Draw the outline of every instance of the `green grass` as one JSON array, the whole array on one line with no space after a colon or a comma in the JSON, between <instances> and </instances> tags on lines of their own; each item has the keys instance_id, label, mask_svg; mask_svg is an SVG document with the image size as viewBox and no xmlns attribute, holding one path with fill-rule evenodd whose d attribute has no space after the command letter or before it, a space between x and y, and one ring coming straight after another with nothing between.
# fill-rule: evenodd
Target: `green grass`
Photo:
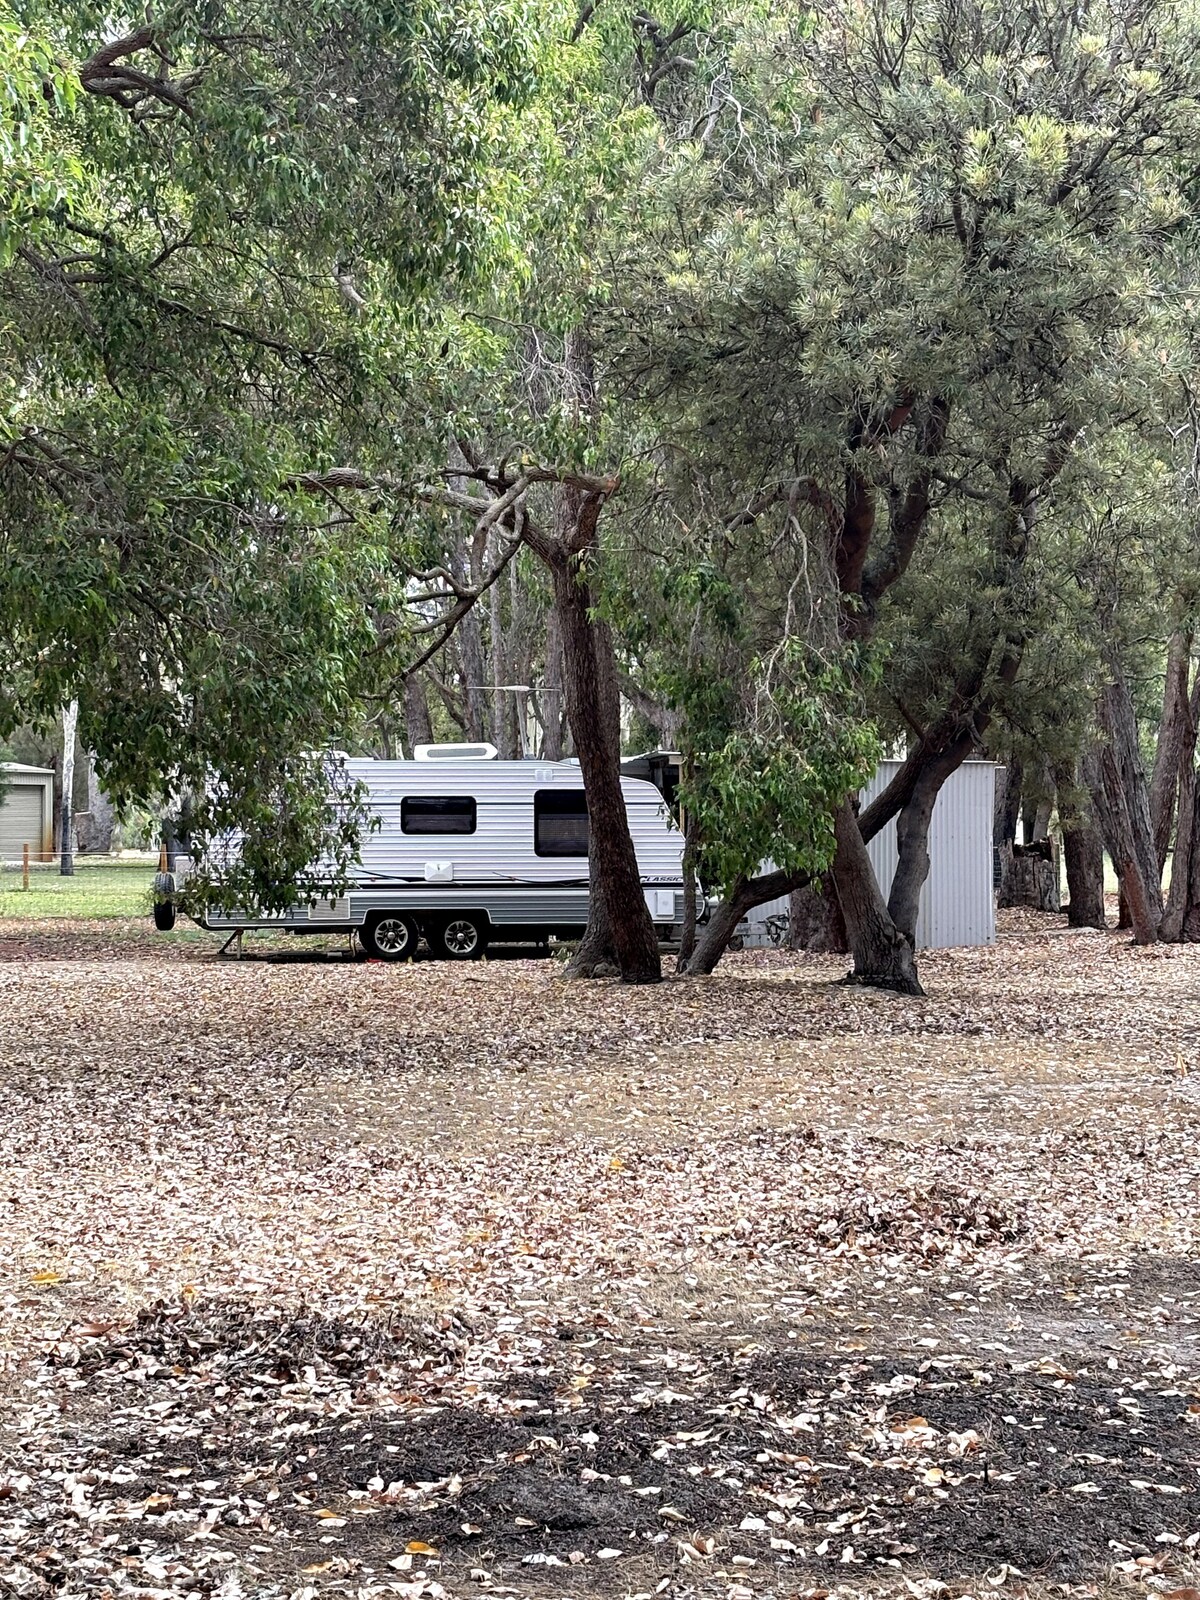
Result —
<instances>
[{"instance_id":1,"label":"green grass","mask_svg":"<svg viewBox=\"0 0 1200 1600\"><path fill-rule=\"evenodd\" d=\"M31 865L29 891L23 891L21 868L0 867L0 918L47 919L137 918L150 916L155 861L141 861L89 863L85 858L78 858L74 877L61 877L56 863Z\"/></svg>"}]
</instances>

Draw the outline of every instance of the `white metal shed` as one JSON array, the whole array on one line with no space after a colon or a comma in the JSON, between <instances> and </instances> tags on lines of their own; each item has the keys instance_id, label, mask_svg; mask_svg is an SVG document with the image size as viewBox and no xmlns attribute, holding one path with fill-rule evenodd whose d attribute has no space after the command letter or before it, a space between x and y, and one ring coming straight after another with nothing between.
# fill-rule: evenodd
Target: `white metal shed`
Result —
<instances>
[{"instance_id":1,"label":"white metal shed","mask_svg":"<svg viewBox=\"0 0 1200 1600\"><path fill-rule=\"evenodd\" d=\"M21 863L25 844L29 846L30 856L36 860L50 858L53 849L54 771L50 769L6 763L0 765L0 864L16 865Z\"/></svg>"},{"instance_id":2,"label":"white metal shed","mask_svg":"<svg viewBox=\"0 0 1200 1600\"><path fill-rule=\"evenodd\" d=\"M993 818L996 765L987 761L967 761L944 783L935 805L929 833L930 872L922 891L916 930L917 949L991 945L995 940L995 905L993 889ZM784 897L755 908L748 914L749 932L744 942L751 947L784 942L789 901ZM869 856L885 901L889 893L897 862L896 825L894 819L868 845ZM861 794L864 805L881 792L902 764L898 759L882 762Z\"/></svg>"},{"instance_id":3,"label":"white metal shed","mask_svg":"<svg viewBox=\"0 0 1200 1600\"><path fill-rule=\"evenodd\" d=\"M923 889L915 932L918 949L991 945L995 940L992 838L996 764L986 761L967 761L944 783L935 804L929 833L930 872ZM884 899L889 893L897 862L896 825L893 820L867 846ZM875 797L888 783L902 764L899 760L882 762L863 792L864 805Z\"/></svg>"}]
</instances>

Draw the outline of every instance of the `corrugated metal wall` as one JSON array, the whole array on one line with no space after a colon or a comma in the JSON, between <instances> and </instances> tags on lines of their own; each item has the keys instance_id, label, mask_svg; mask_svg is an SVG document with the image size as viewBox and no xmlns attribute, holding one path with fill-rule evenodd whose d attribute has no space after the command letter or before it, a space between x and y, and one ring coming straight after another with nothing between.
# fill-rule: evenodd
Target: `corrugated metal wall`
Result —
<instances>
[{"instance_id":1,"label":"corrugated metal wall","mask_svg":"<svg viewBox=\"0 0 1200 1600\"><path fill-rule=\"evenodd\" d=\"M990 945L996 937L992 874L992 842L995 766L992 762L966 761L944 784L935 804L929 835L931 870L922 892L916 930L918 948ZM868 844L868 851L881 889L886 900L896 868L896 826L894 820ZM864 803L874 798L893 777L901 762L883 761L863 793Z\"/></svg>"},{"instance_id":2,"label":"corrugated metal wall","mask_svg":"<svg viewBox=\"0 0 1200 1600\"><path fill-rule=\"evenodd\" d=\"M921 896L916 932L918 949L989 945L995 941L992 838L996 764L970 760L946 781L935 804L929 838L931 868ZM889 893L896 866L896 826L893 820L867 847L885 901ZM788 914L787 897L760 905L751 912L752 943L774 943L764 925ZM900 761L883 761L861 795L864 805L882 791L900 766ZM770 932L779 932L777 920Z\"/></svg>"},{"instance_id":3,"label":"corrugated metal wall","mask_svg":"<svg viewBox=\"0 0 1200 1600\"><path fill-rule=\"evenodd\" d=\"M23 846L28 844L32 860L50 859L53 851L54 806L53 799L54 771L15 764L4 764L2 787L5 791L0 801L0 864L19 865L23 858Z\"/></svg>"}]
</instances>

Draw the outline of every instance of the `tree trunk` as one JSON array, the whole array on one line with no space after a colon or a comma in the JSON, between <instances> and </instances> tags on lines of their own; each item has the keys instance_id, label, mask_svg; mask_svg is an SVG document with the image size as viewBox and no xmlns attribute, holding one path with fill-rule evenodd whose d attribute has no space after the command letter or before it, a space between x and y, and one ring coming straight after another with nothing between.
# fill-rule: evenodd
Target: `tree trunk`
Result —
<instances>
[{"instance_id":1,"label":"tree trunk","mask_svg":"<svg viewBox=\"0 0 1200 1600\"><path fill-rule=\"evenodd\" d=\"M489 666L491 705L491 741L496 746L500 760L516 759L518 752L515 722L513 718L513 696L505 686L509 681L509 652L506 647L503 612L503 591L499 583L493 583L489 590ZM494 566L500 559L499 532L494 529L488 561Z\"/></svg>"},{"instance_id":2,"label":"tree trunk","mask_svg":"<svg viewBox=\"0 0 1200 1600\"><path fill-rule=\"evenodd\" d=\"M887 908L891 920L914 948L921 892L928 877L931 861L928 846L929 829L938 795L943 784L964 762L975 744L974 731L961 735L943 749L929 755L918 776L911 796L897 817L897 863L890 890Z\"/></svg>"},{"instance_id":3,"label":"tree trunk","mask_svg":"<svg viewBox=\"0 0 1200 1600\"><path fill-rule=\"evenodd\" d=\"M789 949L811 953L847 953L849 949L846 927L832 874L826 872L818 883L793 891L789 897L789 925L787 943Z\"/></svg>"},{"instance_id":4,"label":"tree trunk","mask_svg":"<svg viewBox=\"0 0 1200 1600\"><path fill-rule=\"evenodd\" d=\"M1200 728L1200 674L1185 705L1185 725L1183 735L1178 741L1178 815L1169 892L1160 931L1160 938L1171 943L1195 937L1188 927L1200 931L1200 825L1197 818L1199 784L1195 767L1197 739Z\"/></svg>"},{"instance_id":5,"label":"tree trunk","mask_svg":"<svg viewBox=\"0 0 1200 1600\"><path fill-rule=\"evenodd\" d=\"M1104 857L1102 841L1098 830L1090 824L1080 824L1063 834L1063 850L1069 899L1067 907L1068 925L1075 928L1090 927L1102 930L1107 927L1104 891Z\"/></svg>"},{"instance_id":6,"label":"tree trunk","mask_svg":"<svg viewBox=\"0 0 1200 1600\"><path fill-rule=\"evenodd\" d=\"M591 540L582 552L565 555L560 549L552 565L556 603L562 626L567 716L581 768L589 815L592 918L600 906L608 924L607 933L625 983L660 982L662 974L657 937L641 884L640 872L629 828L620 775L619 704L613 644L608 626L592 615L594 598L587 580L587 557L595 551ZM589 513L581 491L566 484L559 491L568 504L562 509L573 526Z\"/></svg>"},{"instance_id":7,"label":"tree trunk","mask_svg":"<svg viewBox=\"0 0 1200 1600\"><path fill-rule=\"evenodd\" d=\"M540 699L541 720L543 727L542 758L548 761L561 760L564 752L564 714L562 628L557 605L552 605L547 618L543 690Z\"/></svg>"},{"instance_id":8,"label":"tree trunk","mask_svg":"<svg viewBox=\"0 0 1200 1600\"><path fill-rule=\"evenodd\" d=\"M589 831L589 876L591 887L588 922L583 937L568 963L566 970L568 977L580 979L621 977L621 969L605 898L596 888L604 872L603 860L594 825Z\"/></svg>"},{"instance_id":9,"label":"tree trunk","mask_svg":"<svg viewBox=\"0 0 1200 1600\"><path fill-rule=\"evenodd\" d=\"M1021 761L1014 755L1003 770L997 773L993 822L993 848L999 863L998 904L1003 907L1010 903L1013 850L1020 813L1023 767Z\"/></svg>"},{"instance_id":10,"label":"tree trunk","mask_svg":"<svg viewBox=\"0 0 1200 1600\"><path fill-rule=\"evenodd\" d=\"M1149 790L1150 818L1160 875L1166 863L1180 782L1185 761L1190 764L1191 756L1186 754L1189 744L1194 750L1195 730L1189 712L1189 684L1192 637L1190 631L1175 630L1169 641L1162 709Z\"/></svg>"},{"instance_id":11,"label":"tree trunk","mask_svg":"<svg viewBox=\"0 0 1200 1600\"><path fill-rule=\"evenodd\" d=\"M461 722L466 742L483 742L488 736L488 709L484 681L486 675L479 607L472 606L461 619L456 632L461 678ZM482 560L473 556L469 567L460 544L455 543L450 551L450 569L457 582L478 586L482 578Z\"/></svg>"},{"instance_id":12,"label":"tree trunk","mask_svg":"<svg viewBox=\"0 0 1200 1600\"><path fill-rule=\"evenodd\" d=\"M1172 942L1200 942L1200 778L1190 767L1185 773L1180 787L1179 806L1179 826L1176 838L1175 857L1168 901L1161 928L1161 937Z\"/></svg>"},{"instance_id":13,"label":"tree trunk","mask_svg":"<svg viewBox=\"0 0 1200 1600\"><path fill-rule=\"evenodd\" d=\"M684 848L682 859L684 913L679 954L677 960L677 972L685 972L696 946L697 908L697 892L698 820L690 809L684 812L683 821Z\"/></svg>"},{"instance_id":14,"label":"tree trunk","mask_svg":"<svg viewBox=\"0 0 1200 1600\"><path fill-rule=\"evenodd\" d=\"M1128 908L1135 944L1155 943L1163 913L1160 876L1150 815L1148 788L1138 745L1136 724L1130 693L1118 666L1113 668L1113 676L1101 695L1099 721L1106 739L1098 754L1099 783L1095 796L1101 823Z\"/></svg>"},{"instance_id":15,"label":"tree trunk","mask_svg":"<svg viewBox=\"0 0 1200 1600\"><path fill-rule=\"evenodd\" d=\"M104 854L111 852L116 819L113 807L97 779L95 753L89 753L87 757L87 816L76 820L76 834L81 851Z\"/></svg>"},{"instance_id":16,"label":"tree trunk","mask_svg":"<svg viewBox=\"0 0 1200 1600\"><path fill-rule=\"evenodd\" d=\"M1058 914L1061 910L1057 853L1049 855L1027 853L1022 845L1013 860L1010 882L1011 896L1010 905L1028 907L1042 912Z\"/></svg>"},{"instance_id":17,"label":"tree trunk","mask_svg":"<svg viewBox=\"0 0 1200 1600\"><path fill-rule=\"evenodd\" d=\"M1010 848L1015 841L1017 824L1020 814L1021 791L1023 778L1023 765L1014 755L1003 772L997 774L993 831L994 844L999 848L1007 844Z\"/></svg>"},{"instance_id":18,"label":"tree trunk","mask_svg":"<svg viewBox=\"0 0 1200 1600\"><path fill-rule=\"evenodd\" d=\"M1060 768L1055 775L1059 819L1063 837L1063 849L1069 898L1067 913L1069 926L1106 929L1103 846L1100 833L1090 815L1082 772L1078 764L1074 772L1070 767Z\"/></svg>"},{"instance_id":19,"label":"tree trunk","mask_svg":"<svg viewBox=\"0 0 1200 1600\"><path fill-rule=\"evenodd\" d=\"M851 802L843 801L835 816L836 847L833 865L833 874L855 965L847 981L880 987L911 995L922 995L912 943L895 925L885 906Z\"/></svg>"},{"instance_id":20,"label":"tree trunk","mask_svg":"<svg viewBox=\"0 0 1200 1600\"><path fill-rule=\"evenodd\" d=\"M74 700L62 710L63 742L61 817L60 828L60 875L65 876L74 876L73 799L76 733L78 718L78 702Z\"/></svg>"},{"instance_id":21,"label":"tree trunk","mask_svg":"<svg viewBox=\"0 0 1200 1600\"><path fill-rule=\"evenodd\" d=\"M414 673L404 680L404 701L405 731L409 757L413 758L417 744L432 744L433 732L425 682L419 674Z\"/></svg>"}]
</instances>

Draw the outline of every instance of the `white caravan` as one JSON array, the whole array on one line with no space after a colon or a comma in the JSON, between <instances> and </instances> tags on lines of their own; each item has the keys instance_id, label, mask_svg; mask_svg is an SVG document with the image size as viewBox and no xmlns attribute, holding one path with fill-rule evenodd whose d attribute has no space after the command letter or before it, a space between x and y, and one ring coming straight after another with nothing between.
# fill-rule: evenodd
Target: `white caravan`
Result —
<instances>
[{"instance_id":1,"label":"white caravan","mask_svg":"<svg viewBox=\"0 0 1200 1600\"><path fill-rule=\"evenodd\" d=\"M210 911L200 923L211 930L285 929L298 934L354 930L369 954L387 961L410 958L422 934L435 956L459 960L479 957L490 944L539 942L580 936L588 919L588 818L578 763L434 757L397 761L348 758L343 764L348 779L362 783L378 828L364 833L349 889L340 897L261 918ZM672 824L661 793L649 782L623 777L622 787L647 904L660 937L678 938L683 916L682 836Z\"/></svg>"}]
</instances>

